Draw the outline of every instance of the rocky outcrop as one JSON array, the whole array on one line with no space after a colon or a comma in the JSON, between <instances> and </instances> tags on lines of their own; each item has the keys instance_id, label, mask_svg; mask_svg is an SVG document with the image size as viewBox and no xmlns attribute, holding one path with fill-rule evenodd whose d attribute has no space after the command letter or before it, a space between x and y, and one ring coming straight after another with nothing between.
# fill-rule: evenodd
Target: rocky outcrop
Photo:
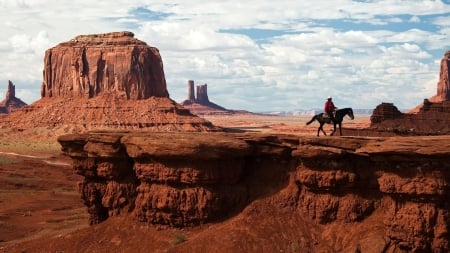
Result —
<instances>
[{"instance_id":1,"label":"rocky outcrop","mask_svg":"<svg viewBox=\"0 0 450 253\"><path fill-rule=\"evenodd\" d=\"M187 110L170 99L167 91L162 59L157 48L148 46L145 42L135 39L132 32L115 32L105 34L81 35L47 50L45 55L41 99L19 111L4 118L0 127L16 129L20 131L42 127L69 132L81 132L92 130L125 129L144 129L152 131L215 131L219 129L207 121L192 114Z\"/></svg>"},{"instance_id":2,"label":"rocky outcrop","mask_svg":"<svg viewBox=\"0 0 450 253\"><path fill-rule=\"evenodd\" d=\"M403 115L393 103L383 103L379 105L373 110L372 116L371 114L370 120L372 124L379 123L386 120L389 120L401 118Z\"/></svg>"},{"instance_id":3,"label":"rocky outcrop","mask_svg":"<svg viewBox=\"0 0 450 253\"><path fill-rule=\"evenodd\" d=\"M449 206L446 201L449 196L450 165L447 160L450 154L450 136L433 137L339 138L302 138L291 136L255 134L193 133L116 133L94 133L61 136L59 140L64 154L72 157L74 171L86 178L80 184L80 191L91 215L91 222L96 223L116 215L130 213L142 222L180 227L198 225L228 218L252 202L269 194L279 196L275 203L289 211L293 217L299 215L325 229L344 245L353 245L344 252L361 252L361 248L370 249L374 252L446 252L450 250L449 225ZM367 233L367 227L374 227L379 234L365 237L343 235L339 224L353 224L353 234ZM321 235L316 235L311 241L301 243L309 247L309 252L323 251L325 244L317 243Z\"/></svg>"},{"instance_id":4,"label":"rocky outcrop","mask_svg":"<svg viewBox=\"0 0 450 253\"><path fill-rule=\"evenodd\" d=\"M441 59L440 67L440 71L439 78L437 86L437 93L434 97L430 98L430 101L434 102L438 102L449 101L450 99L450 74L449 70L450 60L450 51L446 51L442 60Z\"/></svg>"},{"instance_id":5,"label":"rocky outcrop","mask_svg":"<svg viewBox=\"0 0 450 253\"><path fill-rule=\"evenodd\" d=\"M371 123L370 130L375 130L379 133L391 133L397 135L435 135L450 134L450 101L445 101L437 103L430 102L427 98L416 113L402 113L391 103L382 103L376 107L371 116Z\"/></svg>"},{"instance_id":6,"label":"rocky outcrop","mask_svg":"<svg viewBox=\"0 0 450 253\"><path fill-rule=\"evenodd\" d=\"M408 112L409 113L401 113L392 103L383 103L377 106L371 117L371 129L384 132L393 132L397 134L408 135L431 135L450 134L450 93L449 72L448 68L450 60L450 51L447 51L441 61L441 65L439 79L437 86L437 94L429 99L424 99L424 102Z\"/></svg>"},{"instance_id":7,"label":"rocky outcrop","mask_svg":"<svg viewBox=\"0 0 450 253\"><path fill-rule=\"evenodd\" d=\"M229 110L214 103L209 100L207 89L207 84L199 85L196 86L196 95L194 92L194 80L188 80L188 98L181 103L184 107L190 110L193 114L198 115L212 115L210 114L219 115L227 115L237 113L238 111ZM240 111L239 112L244 113L243 111Z\"/></svg>"},{"instance_id":8,"label":"rocky outcrop","mask_svg":"<svg viewBox=\"0 0 450 253\"><path fill-rule=\"evenodd\" d=\"M197 88L197 97L196 101L201 104L206 104L210 103L207 92L207 84L203 84L205 85L198 85Z\"/></svg>"},{"instance_id":9,"label":"rocky outcrop","mask_svg":"<svg viewBox=\"0 0 450 253\"><path fill-rule=\"evenodd\" d=\"M10 81L8 81L8 85L4 100L0 102L0 114L8 114L17 110L27 105L27 104L20 99L15 96L15 85Z\"/></svg>"},{"instance_id":10,"label":"rocky outcrop","mask_svg":"<svg viewBox=\"0 0 450 253\"><path fill-rule=\"evenodd\" d=\"M194 84L194 80L188 80L188 96L186 100L187 101L191 102L191 103L195 102Z\"/></svg>"},{"instance_id":11,"label":"rocky outcrop","mask_svg":"<svg viewBox=\"0 0 450 253\"><path fill-rule=\"evenodd\" d=\"M45 52L43 79L41 90L41 97L81 97L90 98L107 93L117 93L128 99L145 99L151 97L169 97L167 90L161 57L157 48L148 46L145 42L135 39L132 32L114 32L105 34L81 35L67 42L62 43L50 49Z\"/></svg>"}]
</instances>

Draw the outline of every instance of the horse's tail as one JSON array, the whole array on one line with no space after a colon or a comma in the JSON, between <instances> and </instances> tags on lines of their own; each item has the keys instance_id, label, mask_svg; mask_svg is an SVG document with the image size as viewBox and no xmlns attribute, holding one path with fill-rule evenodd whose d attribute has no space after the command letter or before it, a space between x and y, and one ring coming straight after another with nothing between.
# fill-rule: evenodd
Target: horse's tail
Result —
<instances>
[{"instance_id":1,"label":"horse's tail","mask_svg":"<svg viewBox=\"0 0 450 253\"><path fill-rule=\"evenodd\" d=\"M306 123L306 125L312 124L311 123L315 120L316 120L317 115L313 116L311 120Z\"/></svg>"}]
</instances>

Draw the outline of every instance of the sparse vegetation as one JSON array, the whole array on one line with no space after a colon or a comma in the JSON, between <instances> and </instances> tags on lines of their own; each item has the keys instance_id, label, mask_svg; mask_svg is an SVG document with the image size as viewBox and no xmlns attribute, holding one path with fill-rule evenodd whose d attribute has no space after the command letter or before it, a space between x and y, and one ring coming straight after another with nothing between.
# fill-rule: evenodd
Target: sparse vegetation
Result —
<instances>
[{"instance_id":1,"label":"sparse vegetation","mask_svg":"<svg viewBox=\"0 0 450 253\"><path fill-rule=\"evenodd\" d=\"M15 163L17 162L17 158L6 156L0 156L0 165L10 164Z\"/></svg>"},{"instance_id":2,"label":"sparse vegetation","mask_svg":"<svg viewBox=\"0 0 450 253\"><path fill-rule=\"evenodd\" d=\"M175 234L172 239L171 244L173 246L175 246L184 242L187 240L186 235L182 233L178 233L180 234Z\"/></svg>"},{"instance_id":3,"label":"sparse vegetation","mask_svg":"<svg viewBox=\"0 0 450 253\"><path fill-rule=\"evenodd\" d=\"M299 252L300 248L300 244L299 241L294 241L296 242L291 242L289 248L290 248L290 252Z\"/></svg>"}]
</instances>

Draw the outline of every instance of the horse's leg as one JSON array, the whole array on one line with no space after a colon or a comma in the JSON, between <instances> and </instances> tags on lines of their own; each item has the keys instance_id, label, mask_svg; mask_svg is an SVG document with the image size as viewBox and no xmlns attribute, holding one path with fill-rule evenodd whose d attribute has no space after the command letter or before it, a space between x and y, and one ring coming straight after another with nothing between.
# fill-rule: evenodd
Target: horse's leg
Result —
<instances>
[{"instance_id":1,"label":"horse's leg","mask_svg":"<svg viewBox=\"0 0 450 253\"><path fill-rule=\"evenodd\" d=\"M341 123L339 123L339 126L340 136L342 136L342 132Z\"/></svg>"},{"instance_id":2,"label":"horse's leg","mask_svg":"<svg viewBox=\"0 0 450 253\"><path fill-rule=\"evenodd\" d=\"M320 124L320 128L319 126L317 136L319 136L319 132L322 131L325 136L327 135L325 131L324 132L323 127L324 123L322 121Z\"/></svg>"},{"instance_id":3,"label":"horse's leg","mask_svg":"<svg viewBox=\"0 0 450 253\"><path fill-rule=\"evenodd\" d=\"M330 135L331 136L333 136L336 131L336 123L333 123L333 130Z\"/></svg>"}]
</instances>

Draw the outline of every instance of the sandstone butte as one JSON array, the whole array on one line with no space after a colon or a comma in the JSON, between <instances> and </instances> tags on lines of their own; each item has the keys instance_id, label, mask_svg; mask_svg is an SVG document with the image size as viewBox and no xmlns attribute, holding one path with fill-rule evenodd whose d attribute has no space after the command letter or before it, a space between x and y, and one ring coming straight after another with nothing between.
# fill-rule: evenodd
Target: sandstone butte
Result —
<instances>
[{"instance_id":1,"label":"sandstone butte","mask_svg":"<svg viewBox=\"0 0 450 253\"><path fill-rule=\"evenodd\" d=\"M166 86L162 59L157 48L149 46L144 42L134 38L134 34L130 32L115 32L103 34L83 35L77 36L69 41L61 43L45 52L43 79L41 87L41 99L2 119L1 128L13 128L21 131L40 128L58 130L62 132L81 132L89 130L128 129L144 129L154 131L209 131L218 129L209 122L193 115L189 111L170 99Z\"/></svg>"}]
</instances>

